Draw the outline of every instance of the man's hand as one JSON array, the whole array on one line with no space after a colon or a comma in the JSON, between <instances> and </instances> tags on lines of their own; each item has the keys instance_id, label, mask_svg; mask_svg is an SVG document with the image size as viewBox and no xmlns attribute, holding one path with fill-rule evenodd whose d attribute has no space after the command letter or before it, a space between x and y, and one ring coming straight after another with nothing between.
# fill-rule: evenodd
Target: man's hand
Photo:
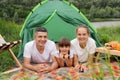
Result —
<instances>
[{"instance_id":1,"label":"man's hand","mask_svg":"<svg viewBox=\"0 0 120 80\"><path fill-rule=\"evenodd\" d=\"M51 71L51 67L49 65L45 65L41 70L41 72L46 72L44 73L49 72Z\"/></svg>"},{"instance_id":2,"label":"man's hand","mask_svg":"<svg viewBox=\"0 0 120 80\"><path fill-rule=\"evenodd\" d=\"M48 64L38 64L37 66L36 64L34 68L36 72L41 73L39 72L44 72L48 66Z\"/></svg>"},{"instance_id":3,"label":"man's hand","mask_svg":"<svg viewBox=\"0 0 120 80\"><path fill-rule=\"evenodd\" d=\"M39 73L40 71L41 73L41 64L38 64L34 66L34 70Z\"/></svg>"}]
</instances>

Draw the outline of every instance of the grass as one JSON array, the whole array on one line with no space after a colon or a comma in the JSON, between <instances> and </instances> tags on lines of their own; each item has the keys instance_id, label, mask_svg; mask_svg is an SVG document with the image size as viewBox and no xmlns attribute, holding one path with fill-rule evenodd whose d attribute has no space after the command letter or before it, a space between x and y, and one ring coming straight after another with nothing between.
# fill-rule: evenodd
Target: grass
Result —
<instances>
[{"instance_id":1,"label":"grass","mask_svg":"<svg viewBox=\"0 0 120 80\"><path fill-rule=\"evenodd\" d=\"M112 27L105 27L99 28L97 29L98 33L98 38L103 45L108 42L111 41L116 41L120 42L120 38L119 37L120 33L119 29L120 31L120 26L114 26Z\"/></svg>"},{"instance_id":2,"label":"grass","mask_svg":"<svg viewBox=\"0 0 120 80\"><path fill-rule=\"evenodd\" d=\"M15 23L10 21L8 22L4 21L6 20L1 20L0 18L0 33L6 41L6 42L18 40L20 39L19 34L21 28L20 25L15 24ZM0 67L0 72L4 71L10 68L12 67L10 66L13 66L15 64L13 60L10 56L8 51L7 50L5 51L0 52L1 53L3 54L0 54L0 65L3 65L1 66ZM11 49L14 51L15 55L19 54L18 53L19 45L16 46Z\"/></svg>"}]
</instances>

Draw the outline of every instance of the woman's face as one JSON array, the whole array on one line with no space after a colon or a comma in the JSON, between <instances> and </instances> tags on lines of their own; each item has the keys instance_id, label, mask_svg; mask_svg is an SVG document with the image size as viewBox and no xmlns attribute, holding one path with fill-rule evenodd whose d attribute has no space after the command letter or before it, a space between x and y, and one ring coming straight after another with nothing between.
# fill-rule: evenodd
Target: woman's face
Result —
<instances>
[{"instance_id":1,"label":"woman's face","mask_svg":"<svg viewBox=\"0 0 120 80\"><path fill-rule=\"evenodd\" d=\"M61 46L63 47L59 47L60 53L64 54L62 55L68 54L69 50L70 50L70 46Z\"/></svg>"},{"instance_id":2,"label":"woman's face","mask_svg":"<svg viewBox=\"0 0 120 80\"><path fill-rule=\"evenodd\" d=\"M76 33L76 36L80 44L80 45L84 45L85 43L85 46L89 36L87 29L82 27L80 27Z\"/></svg>"}]
</instances>

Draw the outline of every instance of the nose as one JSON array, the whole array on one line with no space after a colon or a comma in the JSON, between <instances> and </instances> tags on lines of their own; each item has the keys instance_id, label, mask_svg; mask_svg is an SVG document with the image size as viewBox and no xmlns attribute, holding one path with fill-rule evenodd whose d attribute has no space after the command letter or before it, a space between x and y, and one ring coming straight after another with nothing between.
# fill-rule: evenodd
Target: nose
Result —
<instances>
[{"instance_id":1,"label":"nose","mask_svg":"<svg viewBox=\"0 0 120 80\"><path fill-rule=\"evenodd\" d=\"M45 40L44 36L43 38L42 36L41 40Z\"/></svg>"}]
</instances>

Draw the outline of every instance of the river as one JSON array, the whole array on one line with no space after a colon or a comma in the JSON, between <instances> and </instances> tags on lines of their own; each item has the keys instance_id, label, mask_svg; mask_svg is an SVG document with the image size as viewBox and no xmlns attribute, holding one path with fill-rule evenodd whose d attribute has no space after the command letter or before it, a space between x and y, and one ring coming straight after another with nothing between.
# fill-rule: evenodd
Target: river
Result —
<instances>
[{"instance_id":1,"label":"river","mask_svg":"<svg viewBox=\"0 0 120 80\"><path fill-rule=\"evenodd\" d=\"M106 21L102 22L92 22L92 23L95 28L106 27L110 27L120 25L120 21Z\"/></svg>"}]
</instances>

